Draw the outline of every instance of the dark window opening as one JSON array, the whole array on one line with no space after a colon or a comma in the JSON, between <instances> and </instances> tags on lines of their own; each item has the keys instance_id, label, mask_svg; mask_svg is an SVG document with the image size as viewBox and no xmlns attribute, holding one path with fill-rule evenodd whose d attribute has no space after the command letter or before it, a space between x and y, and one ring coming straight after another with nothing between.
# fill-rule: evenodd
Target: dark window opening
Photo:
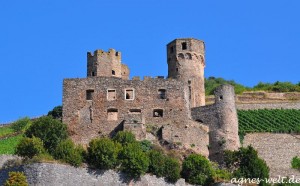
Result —
<instances>
[{"instance_id":1,"label":"dark window opening","mask_svg":"<svg viewBox=\"0 0 300 186\"><path fill-rule=\"evenodd\" d=\"M115 56L119 56L119 52L117 52L116 51Z\"/></svg>"},{"instance_id":2,"label":"dark window opening","mask_svg":"<svg viewBox=\"0 0 300 186\"><path fill-rule=\"evenodd\" d=\"M170 53L173 53L174 51L174 47L172 45L170 48Z\"/></svg>"},{"instance_id":3,"label":"dark window opening","mask_svg":"<svg viewBox=\"0 0 300 186\"><path fill-rule=\"evenodd\" d=\"M115 75L115 71L113 69L112 71L112 75Z\"/></svg>"},{"instance_id":4,"label":"dark window opening","mask_svg":"<svg viewBox=\"0 0 300 186\"><path fill-rule=\"evenodd\" d=\"M219 98L219 100L223 100L223 96L221 95Z\"/></svg>"},{"instance_id":5,"label":"dark window opening","mask_svg":"<svg viewBox=\"0 0 300 186\"><path fill-rule=\"evenodd\" d=\"M154 109L153 112L153 117L163 117L163 110L161 109Z\"/></svg>"},{"instance_id":6,"label":"dark window opening","mask_svg":"<svg viewBox=\"0 0 300 186\"><path fill-rule=\"evenodd\" d=\"M86 100L92 100L93 98L94 90L86 90Z\"/></svg>"},{"instance_id":7,"label":"dark window opening","mask_svg":"<svg viewBox=\"0 0 300 186\"><path fill-rule=\"evenodd\" d=\"M177 73L178 72L178 68L176 68Z\"/></svg>"},{"instance_id":8,"label":"dark window opening","mask_svg":"<svg viewBox=\"0 0 300 186\"><path fill-rule=\"evenodd\" d=\"M199 119L196 119L197 122L203 123L203 120Z\"/></svg>"},{"instance_id":9,"label":"dark window opening","mask_svg":"<svg viewBox=\"0 0 300 186\"><path fill-rule=\"evenodd\" d=\"M95 76L95 72L92 72L92 76Z\"/></svg>"},{"instance_id":10,"label":"dark window opening","mask_svg":"<svg viewBox=\"0 0 300 186\"><path fill-rule=\"evenodd\" d=\"M135 114L136 113L137 114L141 113L141 109L130 109L130 111L129 109L130 113Z\"/></svg>"},{"instance_id":11,"label":"dark window opening","mask_svg":"<svg viewBox=\"0 0 300 186\"><path fill-rule=\"evenodd\" d=\"M187 48L187 44L188 43L184 42L182 44L182 50L186 50Z\"/></svg>"},{"instance_id":12,"label":"dark window opening","mask_svg":"<svg viewBox=\"0 0 300 186\"><path fill-rule=\"evenodd\" d=\"M189 90L189 99L190 101L192 96L191 95L191 86L188 86Z\"/></svg>"},{"instance_id":13,"label":"dark window opening","mask_svg":"<svg viewBox=\"0 0 300 186\"><path fill-rule=\"evenodd\" d=\"M159 99L166 99L166 90L164 89L159 89L158 91L158 95Z\"/></svg>"}]
</instances>

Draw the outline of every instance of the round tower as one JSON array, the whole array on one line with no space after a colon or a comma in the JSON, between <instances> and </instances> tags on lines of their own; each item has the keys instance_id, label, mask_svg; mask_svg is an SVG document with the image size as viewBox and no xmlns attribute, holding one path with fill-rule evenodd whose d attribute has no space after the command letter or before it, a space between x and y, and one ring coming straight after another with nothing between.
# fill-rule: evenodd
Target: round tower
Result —
<instances>
[{"instance_id":1,"label":"round tower","mask_svg":"<svg viewBox=\"0 0 300 186\"><path fill-rule=\"evenodd\" d=\"M189 87L189 96L191 107L196 107L205 105L205 98L204 79L205 57L205 45L203 41L191 38L185 38L181 39L176 39L167 45L167 52L168 74L168 78L172 78L180 80L185 82Z\"/></svg>"},{"instance_id":2,"label":"round tower","mask_svg":"<svg viewBox=\"0 0 300 186\"><path fill-rule=\"evenodd\" d=\"M236 107L235 102L235 96L234 87L231 85L222 85L217 87L214 93L215 95L215 110L217 119L217 123L212 127L210 139L211 143L211 149L210 153L211 159L219 162L223 162L223 150L237 150L240 146L240 142L238 132L238 120Z\"/></svg>"}]
</instances>

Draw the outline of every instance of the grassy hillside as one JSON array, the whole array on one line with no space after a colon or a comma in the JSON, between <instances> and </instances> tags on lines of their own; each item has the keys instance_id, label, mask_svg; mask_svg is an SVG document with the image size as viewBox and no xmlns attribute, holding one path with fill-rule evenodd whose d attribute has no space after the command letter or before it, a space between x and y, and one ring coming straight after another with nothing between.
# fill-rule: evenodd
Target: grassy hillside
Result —
<instances>
[{"instance_id":1,"label":"grassy hillside","mask_svg":"<svg viewBox=\"0 0 300 186\"><path fill-rule=\"evenodd\" d=\"M238 110L239 128L239 132L243 134L251 132L270 132L283 133L300 132L300 110L290 109L277 109L269 110L265 109L262 109L258 110Z\"/></svg>"},{"instance_id":2,"label":"grassy hillside","mask_svg":"<svg viewBox=\"0 0 300 186\"><path fill-rule=\"evenodd\" d=\"M22 137L22 134L14 132L14 130L10 127L12 126L3 126L5 127L0 127L0 154L13 154L15 150L14 150L16 146Z\"/></svg>"}]
</instances>

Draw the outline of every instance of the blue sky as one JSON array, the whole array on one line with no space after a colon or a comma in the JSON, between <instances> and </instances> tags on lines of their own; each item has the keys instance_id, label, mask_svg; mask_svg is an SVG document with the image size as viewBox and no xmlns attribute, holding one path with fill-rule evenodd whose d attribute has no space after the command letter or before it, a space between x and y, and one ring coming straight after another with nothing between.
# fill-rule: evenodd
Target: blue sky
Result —
<instances>
[{"instance_id":1,"label":"blue sky","mask_svg":"<svg viewBox=\"0 0 300 186\"><path fill-rule=\"evenodd\" d=\"M184 1L172 0L125 0L108 1L92 0L88 1L78 0L35 0L23 1L19 0L11 1L0 1L0 82L1 92L0 123L12 121L25 116L40 116L46 113L54 107L62 104L62 78L85 77L86 73L86 52L101 49L107 50L113 48L122 52L122 61L130 67L132 76L147 76L167 75L166 50L166 44L176 38L192 37L206 41L206 63L205 76L223 77L251 87L259 82L290 81L297 84L300 80L299 70L300 64L299 50L300 40L300 0L253 0L249 1L233 0L188 0Z\"/></svg>"}]
</instances>

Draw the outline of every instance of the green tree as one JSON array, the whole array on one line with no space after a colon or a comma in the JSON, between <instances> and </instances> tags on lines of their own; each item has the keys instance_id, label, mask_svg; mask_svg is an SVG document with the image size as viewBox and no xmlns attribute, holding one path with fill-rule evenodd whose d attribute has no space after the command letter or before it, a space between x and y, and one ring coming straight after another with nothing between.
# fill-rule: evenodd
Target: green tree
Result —
<instances>
[{"instance_id":1,"label":"green tree","mask_svg":"<svg viewBox=\"0 0 300 186\"><path fill-rule=\"evenodd\" d=\"M45 116L39 118L33 122L31 126L26 130L25 135L25 136L29 137L33 137L34 136L40 138L44 143L44 147L51 153L55 150L56 146L60 143L60 141L67 139L68 135L67 130L67 126L59 121L49 116Z\"/></svg>"},{"instance_id":2,"label":"green tree","mask_svg":"<svg viewBox=\"0 0 300 186\"><path fill-rule=\"evenodd\" d=\"M7 179L4 185L5 186L28 186L27 180L26 177L23 172L9 172L9 176L8 181Z\"/></svg>"},{"instance_id":3,"label":"green tree","mask_svg":"<svg viewBox=\"0 0 300 186\"><path fill-rule=\"evenodd\" d=\"M57 119L61 120L62 118L62 106L57 106L52 109L54 110L49 111L47 115L47 116L51 116L55 119Z\"/></svg>"},{"instance_id":4,"label":"green tree","mask_svg":"<svg viewBox=\"0 0 300 186\"><path fill-rule=\"evenodd\" d=\"M32 158L37 155L41 154L45 152L45 150L43 146L43 143L41 139L35 137L29 138L26 137L22 139L21 140L17 146L16 147L16 154L19 156L27 158Z\"/></svg>"},{"instance_id":5,"label":"green tree","mask_svg":"<svg viewBox=\"0 0 300 186\"><path fill-rule=\"evenodd\" d=\"M123 145L125 145L129 143L133 143L137 141L136 140L134 134L129 131L120 131L114 136L113 140Z\"/></svg>"},{"instance_id":6,"label":"green tree","mask_svg":"<svg viewBox=\"0 0 300 186\"><path fill-rule=\"evenodd\" d=\"M54 158L57 159L61 160L74 166L77 167L81 165L83 161L84 149L83 150L82 146L77 146L69 139L68 139L60 142L56 148L53 154Z\"/></svg>"},{"instance_id":7,"label":"green tree","mask_svg":"<svg viewBox=\"0 0 300 186\"><path fill-rule=\"evenodd\" d=\"M32 123L31 119L29 117L26 117L22 118L18 120L11 125L11 127L15 132L19 132L24 130L28 128Z\"/></svg>"},{"instance_id":8,"label":"green tree","mask_svg":"<svg viewBox=\"0 0 300 186\"><path fill-rule=\"evenodd\" d=\"M166 157L165 159L164 166L164 171L163 175L166 179L168 181L172 182L176 182L180 177L180 173L181 169L180 168L180 164L178 160L174 158L170 157Z\"/></svg>"},{"instance_id":9,"label":"green tree","mask_svg":"<svg viewBox=\"0 0 300 186\"><path fill-rule=\"evenodd\" d=\"M208 185L213 182L213 178L214 172L212 165L209 160L204 157L204 156L197 154L192 154L186 158L183 162L182 169L182 175L189 183L194 184L204 185Z\"/></svg>"},{"instance_id":10,"label":"green tree","mask_svg":"<svg viewBox=\"0 0 300 186\"><path fill-rule=\"evenodd\" d=\"M89 144L87 158L88 163L93 166L100 169L111 169L115 168L118 164L118 154L121 149L121 145L117 142L112 141L111 139L106 138L102 138L100 139L93 139Z\"/></svg>"},{"instance_id":11,"label":"green tree","mask_svg":"<svg viewBox=\"0 0 300 186\"><path fill-rule=\"evenodd\" d=\"M264 179L269 177L269 169L265 161L259 158L257 154L257 152L253 147L249 146L246 148L240 148L239 151L226 151L225 154L225 163L228 168L233 171L233 176L239 178L257 178ZM266 183L262 182L261 181L260 185L266 185Z\"/></svg>"},{"instance_id":12,"label":"green tree","mask_svg":"<svg viewBox=\"0 0 300 186\"><path fill-rule=\"evenodd\" d=\"M120 153L119 158L121 162L121 170L126 173L130 176L134 178L137 178L146 173L148 169L149 163L149 159L145 152L144 153L140 145L141 144L135 143L128 143L128 144L124 146Z\"/></svg>"}]
</instances>

